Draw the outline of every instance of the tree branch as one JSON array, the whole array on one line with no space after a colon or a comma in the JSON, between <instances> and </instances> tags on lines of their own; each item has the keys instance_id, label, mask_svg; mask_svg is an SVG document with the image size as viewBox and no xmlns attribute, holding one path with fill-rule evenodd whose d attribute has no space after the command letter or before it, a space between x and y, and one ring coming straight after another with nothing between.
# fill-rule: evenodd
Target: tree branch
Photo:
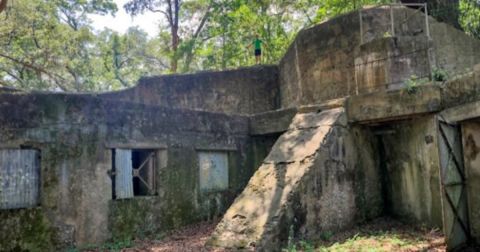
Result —
<instances>
[{"instance_id":1,"label":"tree branch","mask_svg":"<svg viewBox=\"0 0 480 252\"><path fill-rule=\"evenodd\" d=\"M201 20L201 21L194 34L193 33L193 38L196 39L203 28L205 24L208 19L210 12L211 6L212 8L212 3L210 3L204 15Z\"/></svg>"},{"instance_id":2,"label":"tree branch","mask_svg":"<svg viewBox=\"0 0 480 252\"><path fill-rule=\"evenodd\" d=\"M58 79L59 79L63 81L66 80L61 76L57 74L49 72L49 71L39 66L32 63L19 60L7 55L0 53L0 57L2 57L22 66L22 67L30 69L40 73L42 73L53 79L57 84L61 88L64 90L68 90L64 85L60 84L59 85Z\"/></svg>"},{"instance_id":3,"label":"tree branch","mask_svg":"<svg viewBox=\"0 0 480 252\"><path fill-rule=\"evenodd\" d=\"M170 20L169 14L165 11L159 9L155 9L150 6L147 7L147 8L150 12L157 13L161 13L165 15L168 21L169 20Z\"/></svg>"}]
</instances>

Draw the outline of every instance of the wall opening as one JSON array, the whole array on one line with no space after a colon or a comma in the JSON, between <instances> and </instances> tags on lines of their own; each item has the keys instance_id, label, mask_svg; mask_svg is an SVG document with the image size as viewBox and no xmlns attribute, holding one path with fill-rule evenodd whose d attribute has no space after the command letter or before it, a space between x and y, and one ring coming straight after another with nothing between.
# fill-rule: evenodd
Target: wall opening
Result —
<instances>
[{"instance_id":1,"label":"wall opening","mask_svg":"<svg viewBox=\"0 0 480 252\"><path fill-rule=\"evenodd\" d=\"M158 169L157 160L157 150L151 149L112 149L112 173L113 199L119 199L130 198L138 196L149 196L156 195L156 173Z\"/></svg>"},{"instance_id":2,"label":"wall opening","mask_svg":"<svg viewBox=\"0 0 480 252\"><path fill-rule=\"evenodd\" d=\"M30 208L37 207L40 203L40 153L38 150L28 149L2 149L0 152L0 209L7 209Z\"/></svg>"},{"instance_id":3,"label":"wall opening","mask_svg":"<svg viewBox=\"0 0 480 252\"><path fill-rule=\"evenodd\" d=\"M390 192L389 194L388 187L385 185L391 184L390 178L387 171L387 161L385 144L383 140L382 134L376 134L376 139L378 148L380 172L381 176L381 182L382 198L384 203L383 210L383 214L388 216L392 215L392 210L391 208L392 204L391 199L389 196Z\"/></svg>"}]
</instances>

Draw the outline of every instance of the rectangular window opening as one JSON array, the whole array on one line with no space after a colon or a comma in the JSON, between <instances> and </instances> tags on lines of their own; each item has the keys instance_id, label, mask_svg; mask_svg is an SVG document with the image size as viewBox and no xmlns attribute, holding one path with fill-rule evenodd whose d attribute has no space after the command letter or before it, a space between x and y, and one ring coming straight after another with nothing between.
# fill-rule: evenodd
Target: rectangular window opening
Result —
<instances>
[{"instance_id":1,"label":"rectangular window opening","mask_svg":"<svg viewBox=\"0 0 480 252\"><path fill-rule=\"evenodd\" d=\"M157 167L157 155L156 150L148 149L114 149L112 154L113 184L113 198L116 199L131 198L137 196L147 196L156 195L155 175Z\"/></svg>"},{"instance_id":2,"label":"rectangular window opening","mask_svg":"<svg viewBox=\"0 0 480 252\"><path fill-rule=\"evenodd\" d=\"M0 209L8 209L31 208L38 206L40 203L40 153L38 150L30 149L0 149Z\"/></svg>"},{"instance_id":3,"label":"rectangular window opening","mask_svg":"<svg viewBox=\"0 0 480 252\"><path fill-rule=\"evenodd\" d=\"M229 186L228 161L228 152L216 151L198 151L199 168L200 186L201 191L220 191L227 190Z\"/></svg>"}]
</instances>

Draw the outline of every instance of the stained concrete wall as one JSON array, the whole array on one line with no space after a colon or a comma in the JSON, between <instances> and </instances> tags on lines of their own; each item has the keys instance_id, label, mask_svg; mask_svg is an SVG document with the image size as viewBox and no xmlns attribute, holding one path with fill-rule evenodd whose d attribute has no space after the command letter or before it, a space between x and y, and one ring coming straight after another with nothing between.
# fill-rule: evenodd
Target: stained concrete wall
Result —
<instances>
[{"instance_id":1,"label":"stained concrete wall","mask_svg":"<svg viewBox=\"0 0 480 252\"><path fill-rule=\"evenodd\" d=\"M320 103L327 100L346 96L353 93L355 85L355 78L353 65L354 53L354 49L359 43L359 37L358 30L359 24L358 13L353 13L333 19L320 25L304 30L300 31L292 44L287 51L279 66L280 70L279 78L280 82L280 94L281 106L285 108L308 104L313 104Z\"/></svg>"},{"instance_id":2,"label":"stained concrete wall","mask_svg":"<svg viewBox=\"0 0 480 252\"><path fill-rule=\"evenodd\" d=\"M454 75L458 73L464 73L469 70L471 70L475 65L480 63L480 40L474 38L457 29L452 26L437 22L430 18L431 29L433 60L433 66L447 71L450 75Z\"/></svg>"},{"instance_id":3,"label":"stained concrete wall","mask_svg":"<svg viewBox=\"0 0 480 252\"><path fill-rule=\"evenodd\" d=\"M221 214L247 182L253 171L252 162L251 140L248 136L249 125L247 117L182 110L178 110L114 101L106 101L87 95L41 94L1 94L0 99L0 148L35 148L41 151L41 202L38 207L30 209L0 210L0 250L24 249L34 251L51 251L75 245L101 243L111 238L118 239L130 238L151 232L159 232L191 222L215 217ZM160 149L167 160L159 173L158 196L136 198L125 200L112 200L112 182L108 172L112 169L112 148L137 148ZM226 151L229 156L229 186L227 190L210 193L203 193L199 191L197 150L215 150Z\"/></svg>"},{"instance_id":4,"label":"stained concrete wall","mask_svg":"<svg viewBox=\"0 0 480 252\"><path fill-rule=\"evenodd\" d=\"M471 72L458 76L446 82L442 87L442 103L445 108L452 107L460 105L479 100L480 98L480 64L476 64Z\"/></svg>"},{"instance_id":5,"label":"stained concrete wall","mask_svg":"<svg viewBox=\"0 0 480 252\"><path fill-rule=\"evenodd\" d=\"M381 7L362 10L362 31L361 33L359 12L353 12L340 16L308 29L299 32L295 40L287 51L279 66L280 96L281 104L283 108L309 104L318 104L328 100L355 94L359 91L366 92L373 85L377 86L406 79L415 73L423 75L429 64L424 64L426 60L426 43L428 44L425 34L422 30L421 14L415 14L410 8L394 7L393 11L396 18L411 15L419 17L400 22L395 24L395 38L388 38L393 35L391 30L390 11L388 7ZM413 53L420 50L420 54ZM371 80L376 80L372 85Z\"/></svg>"},{"instance_id":6,"label":"stained concrete wall","mask_svg":"<svg viewBox=\"0 0 480 252\"><path fill-rule=\"evenodd\" d=\"M480 190L480 159L478 155L480 150L480 122L478 121L467 121L461 123L462 129L462 137L464 156L464 162L467 181L466 185L468 201L470 226L471 235L476 242L480 244L480 194L478 193Z\"/></svg>"},{"instance_id":7,"label":"stained concrete wall","mask_svg":"<svg viewBox=\"0 0 480 252\"><path fill-rule=\"evenodd\" d=\"M387 180L385 184L387 196L386 208L387 212L408 222L412 222L423 223L430 226L438 227L442 227L442 214L439 166L437 130L435 117L432 115L390 124L386 127L377 129L381 135L381 148L383 149L380 155L381 161Z\"/></svg>"},{"instance_id":8,"label":"stained concrete wall","mask_svg":"<svg viewBox=\"0 0 480 252\"><path fill-rule=\"evenodd\" d=\"M377 39L361 45L355 58L356 80L357 88L356 92L361 93L367 93L380 90L390 90L402 88L406 80L413 76L420 78L429 78L431 72L428 52L430 44L426 36L399 36L397 37L389 37Z\"/></svg>"},{"instance_id":9,"label":"stained concrete wall","mask_svg":"<svg viewBox=\"0 0 480 252\"><path fill-rule=\"evenodd\" d=\"M310 104L318 104L331 99L380 90L401 88L407 80L414 76L418 78L430 78L431 71L436 68L445 70L451 74L462 72L480 62L480 41L479 41L444 23L440 23L429 16L428 20L430 33L428 35L425 14L412 9L398 6L392 8L395 29L392 32L390 11L390 7L381 7L362 10L362 25L357 11L332 19L314 27L301 31L287 51L279 66L280 103L282 108L287 108Z\"/></svg>"},{"instance_id":10,"label":"stained concrete wall","mask_svg":"<svg viewBox=\"0 0 480 252\"><path fill-rule=\"evenodd\" d=\"M100 95L101 98L108 99L121 100L149 105L154 105L172 108L176 108L217 112L232 114L253 114L277 109L279 107L278 103L278 66L256 66L241 69L217 72L201 72L193 74L175 75L169 75L154 77L148 77L140 79L139 84L133 88L118 92L108 93Z\"/></svg>"}]
</instances>

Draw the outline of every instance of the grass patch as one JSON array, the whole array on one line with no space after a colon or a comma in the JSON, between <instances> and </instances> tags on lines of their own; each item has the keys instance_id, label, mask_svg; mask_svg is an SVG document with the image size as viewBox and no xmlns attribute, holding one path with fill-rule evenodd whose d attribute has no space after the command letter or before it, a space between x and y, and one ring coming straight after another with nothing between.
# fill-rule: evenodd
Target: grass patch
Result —
<instances>
[{"instance_id":1,"label":"grass patch","mask_svg":"<svg viewBox=\"0 0 480 252\"><path fill-rule=\"evenodd\" d=\"M290 252L304 251L333 252L362 252L413 251L445 251L444 239L440 230L402 224L398 221L387 218L382 218L369 223L355 227L349 230L328 235L328 239L322 234L318 241L310 242L300 241L284 250Z\"/></svg>"}]
</instances>

